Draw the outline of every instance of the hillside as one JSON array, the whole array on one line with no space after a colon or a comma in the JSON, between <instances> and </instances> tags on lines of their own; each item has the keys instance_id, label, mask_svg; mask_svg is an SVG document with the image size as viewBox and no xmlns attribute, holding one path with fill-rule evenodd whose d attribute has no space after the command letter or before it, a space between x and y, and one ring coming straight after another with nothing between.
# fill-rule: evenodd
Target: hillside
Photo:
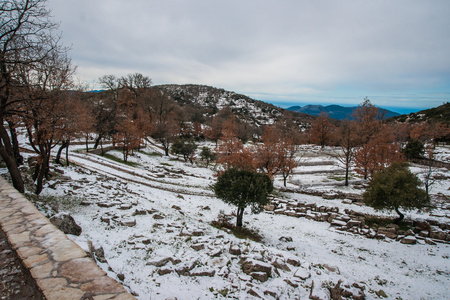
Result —
<instances>
[{"instance_id":1,"label":"hillside","mask_svg":"<svg viewBox=\"0 0 450 300\"><path fill-rule=\"evenodd\" d=\"M394 120L400 122L414 123L421 122L432 122L430 123L439 122L449 124L450 122L450 103L449 102L437 107L420 111L415 113L411 113L407 115L403 115L391 118Z\"/></svg>"},{"instance_id":2,"label":"hillside","mask_svg":"<svg viewBox=\"0 0 450 300\"><path fill-rule=\"evenodd\" d=\"M353 112L358 106L350 107L345 107L338 105L330 105L326 106L318 105L308 105L303 107L297 106L293 106L288 108L288 110L311 115L317 116L323 111L327 113L329 117L338 120L351 119ZM380 108L380 110L385 117L386 118L390 118L396 116L400 116L400 114L386 109Z\"/></svg>"},{"instance_id":3,"label":"hillside","mask_svg":"<svg viewBox=\"0 0 450 300\"><path fill-rule=\"evenodd\" d=\"M166 85L159 85L155 87L170 95L176 102L182 106L190 106L202 110L204 115L212 116L219 111L227 108L241 120L259 126L270 124L283 120L288 119L299 125L309 123L315 118L306 114L289 111L275 106L271 104L256 100L244 95L222 89L204 85L198 85L190 84L182 85L168 84Z\"/></svg>"}]
</instances>

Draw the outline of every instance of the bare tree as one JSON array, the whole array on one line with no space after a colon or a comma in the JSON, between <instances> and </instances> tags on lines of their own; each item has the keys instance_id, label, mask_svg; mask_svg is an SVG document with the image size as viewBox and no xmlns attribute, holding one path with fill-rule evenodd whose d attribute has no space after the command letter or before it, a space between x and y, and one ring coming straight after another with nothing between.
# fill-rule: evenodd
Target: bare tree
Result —
<instances>
[{"instance_id":1,"label":"bare tree","mask_svg":"<svg viewBox=\"0 0 450 300\"><path fill-rule=\"evenodd\" d=\"M58 26L50 17L50 12L45 6L46 0L7 0L1 2L0 7L0 155L6 164L12 179L14 187L21 192L25 191L23 181L20 174L13 150L13 144L4 124L9 117L16 115L21 111L21 103L26 100L30 100L27 93L21 93L24 86L24 75L37 78L42 74L41 69L46 65L45 61L52 57L66 53L67 49L61 47L58 37L54 33ZM26 74L22 70L26 70L30 73Z\"/></svg>"}]
</instances>

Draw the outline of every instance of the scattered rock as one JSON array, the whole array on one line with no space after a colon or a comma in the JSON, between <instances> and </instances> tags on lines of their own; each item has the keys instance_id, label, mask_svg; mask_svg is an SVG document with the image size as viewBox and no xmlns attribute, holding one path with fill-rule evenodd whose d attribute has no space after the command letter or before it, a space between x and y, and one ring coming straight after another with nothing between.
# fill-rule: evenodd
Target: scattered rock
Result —
<instances>
[{"instance_id":1,"label":"scattered rock","mask_svg":"<svg viewBox=\"0 0 450 300\"><path fill-rule=\"evenodd\" d=\"M293 276L298 278L302 280L305 280L311 277L311 273L307 270L303 268L298 268L295 272Z\"/></svg>"},{"instance_id":2,"label":"scattered rock","mask_svg":"<svg viewBox=\"0 0 450 300\"><path fill-rule=\"evenodd\" d=\"M157 220L164 219L164 217L158 214L154 214L153 217L153 218Z\"/></svg>"},{"instance_id":3,"label":"scattered rock","mask_svg":"<svg viewBox=\"0 0 450 300\"><path fill-rule=\"evenodd\" d=\"M238 245L231 244L229 249L229 253L233 255L237 255L237 256L241 255L241 251Z\"/></svg>"},{"instance_id":4,"label":"scattered rock","mask_svg":"<svg viewBox=\"0 0 450 300\"><path fill-rule=\"evenodd\" d=\"M296 259L290 258L288 258L287 261L287 263L293 266L298 267L300 266L300 261Z\"/></svg>"},{"instance_id":5,"label":"scattered rock","mask_svg":"<svg viewBox=\"0 0 450 300\"><path fill-rule=\"evenodd\" d=\"M132 227L136 225L136 219L131 218L129 219L125 219L121 221L121 223L123 226Z\"/></svg>"},{"instance_id":6,"label":"scattered rock","mask_svg":"<svg viewBox=\"0 0 450 300\"><path fill-rule=\"evenodd\" d=\"M117 276L120 281L124 281L125 277L125 275L121 273L119 274L117 274Z\"/></svg>"},{"instance_id":7,"label":"scattered rock","mask_svg":"<svg viewBox=\"0 0 450 300\"><path fill-rule=\"evenodd\" d=\"M147 262L146 265L152 265L157 267L161 267L167 264L171 259L168 257L157 257Z\"/></svg>"},{"instance_id":8,"label":"scattered rock","mask_svg":"<svg viewBox=\"0 0 450 300\"><path fill-rule=\"evenodd\" d=\"M272 267L271 265L264 262L252 259L248 259L248 260L241 261L242 269L244 273L249 275L254 272L261 272L266 273L267 276L270 276L272 271Z\"/></svg>"},{"instance_id":9,"label":"scattered rock","mask_svg":"<svg viewBox=\"0 0 450 300\"><path fill-rule=\"evenodd\" d=\"M158 269L157 274L158 272L158 275L162 276L170 273L173 272L173 269L169 267L165 267Z\"/></svg>"},{"instance_id":10,"label":"scattered rock","mask_svg":"<svg viewBox=\"0 0 450 300\"><path fill-rule=\"evenodd\" d=\"M291 242L293 241L292 237L286 236L288 237L283 236L279 238L280 241L285 242Z\"/></svg>"},{"instance_id":11,"label":"scattered rock","mask_svg":"<svg viewBox=\"0 0 450 300\"><path fill-rule=\"evenodd\" d=\"M295 288L297 288L299 285L296 283L295 283L288 279L284 279L284 283L285 282L291 286Z\"/></svg>"},{"instance_id":12,"label":"scattered rock","mask_svg":"<svg viewBox=\"0 0 450 300\"><path fill-rule=\"evenodd\" d=\"M124 204L121 204L119 207L119 209L123 210L127 210L131 208L132 206L132 204L128 203Z\"/></svg>"},{"instance_id":13,"label":"scattered rock","mask_svg":"<svg viewBox=\"0 0 450 300\"><path fill-rule=\"evenodd\" d=\"M204 249L205 248L205 244L192 244L191 247L193 249L196 251L199 251Z\"/></svg>"},{"instance_id":14,"label":"scattered rock","mask_svg":"<svg viewBox=\"0 0 450 300\"><path fill-rule=\"evenodd\" d=\"M289 267L283 262L278 259L276 259L273 263L272 261L272 266L273 266L278 269L280 269L284 271L290 272L291 271Z\"/></svg>"}]
</instances>

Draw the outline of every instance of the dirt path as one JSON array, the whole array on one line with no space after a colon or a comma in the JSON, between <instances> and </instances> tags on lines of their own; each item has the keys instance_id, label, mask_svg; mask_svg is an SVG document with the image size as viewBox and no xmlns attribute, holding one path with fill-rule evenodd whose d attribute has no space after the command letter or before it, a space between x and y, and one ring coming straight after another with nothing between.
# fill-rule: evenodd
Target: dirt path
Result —
<instances>
[{"instance_id":1,"label":"dirt path","mask_svg":"<svg viewBox=\"0 0 450 300\"><path fill-rule=\"evenodd\" d=\"M22 266L22 262L11 248L7 240L5 233L0 228L0 299L17 300L36 300L45 299L28 271Z\"/></svg>"}]
</instances>

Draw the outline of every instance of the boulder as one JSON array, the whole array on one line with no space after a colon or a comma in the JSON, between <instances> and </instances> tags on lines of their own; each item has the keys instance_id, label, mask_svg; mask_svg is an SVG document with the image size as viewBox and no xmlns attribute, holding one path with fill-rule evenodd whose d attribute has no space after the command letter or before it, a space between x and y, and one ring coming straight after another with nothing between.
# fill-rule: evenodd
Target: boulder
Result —
<instances>
[{"instance_id":1,"label":"boulder","mask_svg":"<svg viewBox=\"0 0 450 300\"><path fill-rule=\"evenodd\" d=\"M53 217L49 218L49 219L53 225L66 234L69 234L78 236L80 235L82 231L81 227L77 224L71 215L63 213L52 216Z\"/></svg>"}]
</instances>

